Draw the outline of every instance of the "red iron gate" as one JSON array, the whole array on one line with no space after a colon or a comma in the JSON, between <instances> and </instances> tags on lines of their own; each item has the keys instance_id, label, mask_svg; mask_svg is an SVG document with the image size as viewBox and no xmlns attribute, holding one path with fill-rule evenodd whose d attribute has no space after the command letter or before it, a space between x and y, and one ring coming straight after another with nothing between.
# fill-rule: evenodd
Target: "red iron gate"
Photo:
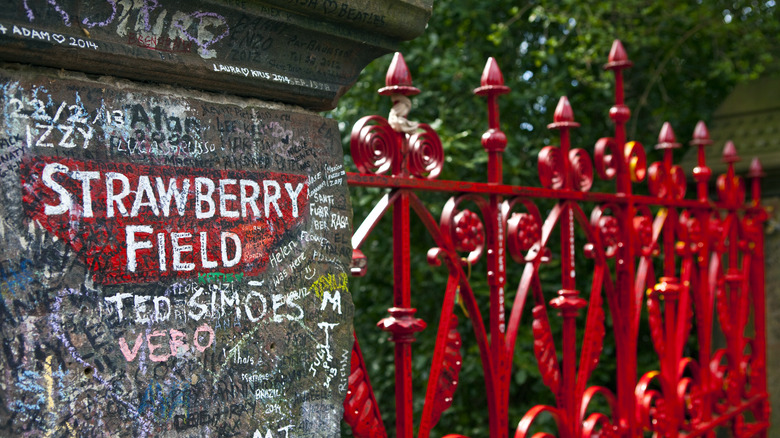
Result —
<instances>
[{"instance_id":1,"label":"red iron gate","mask_svg":"<svg viewBox=\"0 0 780 438\"><path fill-rule=\"evenodd\" d=\"M489 129L481 138L488 155L488 183L437 180L444 160L441 142L431 126L406 121L410 95L417 94L402 56L396 53L380 93L392 97L394 105L389 120L376 116L363 117L352 129L351 152L359 173L348 173L349 185L389 189L353 236L353 276L366 272L367 261L360 248L383 215L392 209L394 271L393 306L378 327L390 333L395 347L396 403L396 437L414 436L411 354L415 333L427 327L411 307L410 222L413 211L437 244L428 254L429 264L446 266L448 275L418 437L427 438L443 412L452 404L461 364L460 335L453 310L458 292L472 321L484 373L491 437L506 437L512 420L508 418L509 386L517 334L530 324L520 320L526 303L532 306L533 349L542 380L555 396L555 406L536 405L518 423L514 437L526 437L539 414L552 415L561 438L601 436L714 436L717 428L729 429L733 436L767 436L769 405L766 388L763 226L766 216L760 204L761 164L752 162L748 176L752 199L746 203L746 183L733 172L738 157L731 141L722 152L729 171L716 179L717 201L710 201L708 187L712 171L706 165L704 150L711 142L705 124L699 121L690 144L698 148L698 166L692 171L697 191L695 199L685 199L687 183L683 170L673 162L673 149L680 147L668 122L663 125L656 148L663 152L663 160L647 165L643 145L626 139L625 125L631 113L623 101L623 70L631 65L619 41L615 41L605 68L615 73L615 102L608 113L615 125L614 136L600 139L591 153L570 146L570 129L578 127L566 97L561 98L549 128L560 132L560 145L543 147L537 159L541 187L511 186L502 184L502 155L508 139L500 129L497 97L509 91L493 58L487 62L477 94L487 97ZM356 337L344 419L359 437L387 436ZM600 362L604 336L615 338L617 373L615 391L587 383ZM637 358L639 325L642 312L646 312L659 368L638 377ZM469 280L468 269L484 254L490 297L488 318L483 319ZM552 300L545 297L538 269L559 253L561 288ZM453 193L438 222L416 195L427 191ZM581 251L593 261L593 277L580 275L574 256ZM615 181L615 193L590 192L595 177ZM505 276L510 261L525 266L519 281ZM683 357L686 343L695 327L696 357ZM555 339L549 325L552 318L562 318L562 339ZM713 339L714 325L725 335L725 348L715 349ZM590 412L589 403L596 398L607 401L605 412ZM632 187L645 180L650 195L633 194ZM613 334L605 333L605 305L613 320ZM579 292L575 280L587 278L589 295ZM577 336L577 315L585 315L584 335ZM537 204L545 199L556 202L546 215ZM577 227L587 240L585 246L574 244ZM549 248L554 232L560 236L560 249ZM588 215L583 205L596 205ZM552 436L541 432L533 437Z\"/></svg>"}]
</instances>

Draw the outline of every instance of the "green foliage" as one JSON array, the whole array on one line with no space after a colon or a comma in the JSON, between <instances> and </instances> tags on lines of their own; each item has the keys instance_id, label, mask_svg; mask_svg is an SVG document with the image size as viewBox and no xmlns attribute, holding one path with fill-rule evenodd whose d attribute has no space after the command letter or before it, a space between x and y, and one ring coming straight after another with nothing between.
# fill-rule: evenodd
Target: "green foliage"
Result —
<instances>
[{"instance_id":1,"label":"green foliage","mask_svg":"<svg viewBox=\"0 0 780 438\"><path fill-rule=\"evenodd\" d=\"M446 163L440 179L485 181L486 156L478 140L488 125L484 100L473 95L487 57L495 56L512 93L499 98L502 127L509 140L504 159L504 182L510 184L537 186L536 155L543 146L558 143L556 134L547 130L559 96L568 96L581 127L572 133L572 145L590 150L598 138L611 135L613 127L606 113L613 102L613 75L603 70L613 39L620 38L635 67L626 71L626 103L633 111L628 126L628 139L640 141L651 152L662 123L670 120L680 142L686 144L698 119L707 120L736 83L776 72L780 30L775 1L721 0L676 1L670 0L618 0L599 2L540 0L519 3L507 0L437 0L425 35L401 47L420 94L414 97L410 119L428 123L438 130L445 149ZM356 309L355 324L389 433L394 434L394 389L393 346L375 325L392 305L392 262L390 217L386 217L363 248L369 262L369 275L351 283ZM412 218L412 303L428 326L414 345L415 418L420 416L446 278L445 269L428 267L424 254L434 244L423 227ZM470 322L458 309L463 340L461 379L452 408L444 413L434 436L457 432L471 437L488 436L485 391L479 357ZM363 115L389 113L390 100L375 93L383 84L390 56L373 62L331 115L341 122L347 164L353 171L348 144L350 128ZM514 425L533 404L554 402L549 390L541 383L533 354L528 304L514 358L510 419ZM383 192L373 189L352 189L356 228ZM614 345L606 345L594 381L614 388ZM488 299L484 261L474 267L473 288L486 316ZM658 366L653 349L639 349L640 370ZM521 267L511 265L506 306L511 306ZM554 264L547 267L545 293L552 297L559 277ZM447 197L436 195L423 198L436 218ZM649 345L649 339L640 338L640 345Z\"/></svg>"}]
</instances>

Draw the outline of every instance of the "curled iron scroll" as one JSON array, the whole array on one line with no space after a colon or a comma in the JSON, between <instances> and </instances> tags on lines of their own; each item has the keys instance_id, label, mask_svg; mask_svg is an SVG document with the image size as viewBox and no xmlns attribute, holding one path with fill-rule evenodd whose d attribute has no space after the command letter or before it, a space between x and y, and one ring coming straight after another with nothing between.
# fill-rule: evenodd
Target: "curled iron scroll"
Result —
<instances>
[{"instance_id":1,"label":"curled iron scroll","mask_svg":"<svg viewBox=\"0 0 780 438\"><path fill-rule=\"evenodd\" d=\"M398 139L400 134L396 133L385 119L379 116L368 116L359 120L352 130L350 142L350 148L353 160L359 171L365 174L369 173L382 174L391 169L393 161L397 159L400 154L398 147Z\"/></svg>"},{"instance_id":2,"label":"curled iron scroll","mask_svg":"<svg viewBox=\"0 0 780 438\"><path fill-rule=\"evenodd\" d=\"M502 208L505 217L509 214L515 205L521 204L525 208L526 212L513 212L507 222L507 247L510 255L516 263L533 262L538 258L548 254L542 246L542 220L540 212L538 208L532 201L522 198L514 198L505 202Z\"/></svg>"},{"instance_id":3,"label":"curled iron scroll","mask_svg":"<svg viewBox=\"0 0 780 438\"><path fill-rule=\"evenodd\" d=\"M554 146L545 146L540 152L538 156L538 168L540 182L544 188L554 189L561 189L565 186L564 164L562 155L560 149Z\"/></svg>"},{"instance_id":4,"label":"curled iron scroll","mask_svg":"<svg viewBox=\"0 0 780 438\"><path fill-rule=\"evenodd\" d=\"M455 251L469 253L464 261L465 265L474 264L478 261L484 250L486 238L485 227L479 215L467 209L461 209L460 205L465 201L471 201L476 204L480 211L484 212L488 207L486 200L480 197L472 195L465 195L451 198L445 205L441 215L440 224L442 234L451 238Z\"/></svg>"},{"instance_id":5,"label":"curled iron scroll","mask_svg":"<svg viewBox=\"0 0 780 438\"><path fill-rule=\"evenodd\" d=\"M613 212L618 210L618 206L610 204L611 205L597 206L593 211L590 220L591 226L599 233L600 241L603 246L604 252L606 258L611 258L616 255L619 245L623 243L621 239L623 234L620 228L620 222L617 217L607 213L607 211Z\"/></svg>"},{"instance_id":6,"label":"curled iron scroll","mask_svg":"<svg viewBox=\"0 0 780 438\"><path fill-rule=\"evenodd\" d=\"M589 155L584 149L577 148L569 151L570 173L570 180L574 189L583 192L589 191L593 183L593 164Z\"/></svg>"},{"instance_id":7,"label":"curled iron scroll","mask_svg":"<svg viewBox=\"0 0 780 438\"><path fill-rule=\"evenodd\" d=\"M444 161L444 153L442 143L436 131L426 124L421 124L417 127L423 131L416 133L409 138L408 164L410 173L416 177L428 179L434 179L438 177L442 169Z\"/></svg>"}]
</instances>

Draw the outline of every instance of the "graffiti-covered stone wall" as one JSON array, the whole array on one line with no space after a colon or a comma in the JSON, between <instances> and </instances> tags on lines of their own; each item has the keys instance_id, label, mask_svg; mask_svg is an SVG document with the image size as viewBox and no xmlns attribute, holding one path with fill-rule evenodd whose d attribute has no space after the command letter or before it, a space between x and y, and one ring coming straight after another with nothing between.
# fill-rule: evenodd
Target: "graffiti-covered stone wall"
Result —
<instances>
[{"instance_id":1,"label":"graffiti-covered stone wall","mask_svg":"<svg viewBox=\"0 0 780 438\"><path fill-rule=\"evenodd\" d=\"M351 213L337 122L311 111L333 107L366 63L422 30L430 10L430 2L399 0L309 0L301 2L124 0L109 1L29 0L6 2L0 10L0 437L338 437L350 367L353 307L347 278L351 256Z\"/></svg>"},{"instance_id":2,"label":"graffiti-covered stone wall","mask_svg":"<svg viewBox=\"0 0 780 438\"><path fill-rule=\"evenodd\" d=\"M335 122L300 110L248 100L228 104L183 92L163 92L130 84L75 79L65 75L7 71L2 76L0 143L2 193L0 230L2 351L0 366L5 384L0 409L3 430L13 435L76 430L78 436L129 435L232 436L237 432L290 430L282 436L333 436L341 411L338 394L345 391L351 340L352 307L345 268L349 265L350 212Z\"/></svg>"}]
</instances>

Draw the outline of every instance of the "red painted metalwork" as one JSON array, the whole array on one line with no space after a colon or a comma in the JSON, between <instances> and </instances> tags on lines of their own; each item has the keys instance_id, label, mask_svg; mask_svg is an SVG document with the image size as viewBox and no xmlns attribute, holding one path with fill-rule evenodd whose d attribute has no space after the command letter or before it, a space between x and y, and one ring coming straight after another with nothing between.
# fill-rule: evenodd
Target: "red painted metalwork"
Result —
<instances>
[{"instance_id":1,"label":"red painted metalwork","mask_svg":"<svg viewBox=\"0 0 780 438\"><path fill-rule=\"evenodd\" d=\"M446 266L448 276L423 411L417 427L417 437L426 438L454 399L461 366L461 336L454 310L458 294L470 317L484 372L490 437L508 437L512 419L508 418L509 386L518 331L530 329L520 321L526 303L532 306L531 330L534 351L542 381L555 396L555 406L536 405L517 424L515 437L527 437L536 418L545 412L555 419L560 437L620 436L714 436L716 428L728 428L734 436L766 436L769 408L766 390L763 225L767 217L760 204L761 165L755 160L750 167L751 201L745 204L746 185L733 169L738 158L732 142L726 145L723 156L729 171L716 179L717 201L710 201L708 187L712 173L705 161L704 148L712 144L703 121L697 125L690 145L698 147L698 165L693 172L697 199L685 198L688 181L682 169L673 163L673 150L680 147L668 122L662 127L656 147L664 158L648 166L643 145L626 139L625 125L631 114L623 98L623 70L632 66L620 42L615 41L605 68L615 73L615 102L608 113L615 126L613 136L599 139L592 153L571 145L570 131L579 126L567 98L561 98L549 128L559 132L560 144L543 148L537 158L541 187L503 185L502 158L508 140L500 128L497 96L509 92L496 61L489 58L476 93L487 98L489 128L481 138L488 156L487 183L436 180L444 163L442 145L432 127L408 121L409 97L417 92L402 56L396 53L380 93L392 97L394 106L388 119L373 115L360 120L352 130L351 153L359 172L347 174L351 186L383 187L389 190L353 235L353 275L363 275L371 264L359 249L386 212L392 208L394 271L393 307L379 324L395 345L396 387L396 437L413 437L411 354L415 333L427 327L412 308L409 224L414 211L437 245L427 253L429 264ZM355 344L345 418L357 437L386 436L358 343ZM608 335L615 338L617 371L615 390L587 384L602 358L603 339ZM659 364L657 370L638 376L637 354L640 319L645 311ZM485 255L490 300L488 320L484 321L469 280L469 270ZM547 298L538 272L555 254L560 258L560 289L552 300ZM428 191L453 192L437 222L416 194ZM574 260L579 250L593 261L593 276L583 276ZM615 193L590 192L595 178L615 181ZM519 280L507 279L507 262L525 266ZM725 335L725 348L714 350L713 324ZM697 340L696 357L683 356L692 332ZM549 321L561 317L562 339L555 339ZM647 179L649 195L633 194L633 185ZM557 200L551 210L543 214L537 204L541 200ZM592 412L591 400L600 398L606 412ZM584 332L578 339L577 316L585 315ZM605 332L606 311L613 321L613 333ZM507 297L505 288L518 282L514 296ZM577 228L587 241L578 245ZM560 248L554 251L550 243L560 241ZM514 300L507 316L507 299Z\"/></svg>"}]
</instances>

